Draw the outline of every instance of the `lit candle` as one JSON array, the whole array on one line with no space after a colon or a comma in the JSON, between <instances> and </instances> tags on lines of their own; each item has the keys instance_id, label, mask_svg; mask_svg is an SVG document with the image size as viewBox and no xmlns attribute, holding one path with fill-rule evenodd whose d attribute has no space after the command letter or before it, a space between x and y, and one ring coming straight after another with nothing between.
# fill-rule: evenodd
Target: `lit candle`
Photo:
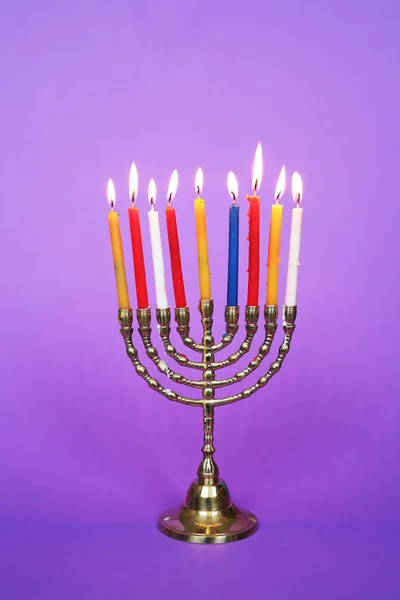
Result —
<instances>
[{"instance_id":1,"label":"lit candle","mask_svg":"<svg viewBox=\"0 0 400 600\"><path fill-rule=\"evenodd\" d=\"M176 194L178 183L178 173L175 169L171 177L167 195L168 203L166 210L166 219L168 235L170 258L174 292L175 300L175 304L177 308L185 308L187 305L183 277L180 250L177 226L176 213L175 208L170 204Z\"/></svg>"},{"instance_id":2,"label":"lit candle","mask_svg":"<svg viewBox=\"0 0 400 600\"><path fill-rule=\"evenodd\" d=\"M303 195L302 184L302 180L300 174L295 172L292 177L292 192L294 201L296 205L292 212L292 216L290 242L288 268L285 306L296 306L297 285L301 235L303 209L299 207Z\"/></svg>"},{"instance_id":3,"label":"lit candle","mask_svg":"<svg viewBox=\"0 0 400 600\"><path fill-rule=\"evenodd\" d=\"M268 257L267 288L266 305L276 305L278 302L278 280L280 244L283 206L279 204L279 200L283 195L285 187L285 166L283 166L279 176L275 192L275 197L276 203L272 206L270 226Z\"/></svg>"},{"instance_id":4,"label":"lit candle","mask_svg":"<svg viewBox=\"0 0 400 600\"><path fill-rule=\"evenodd\" d=\"M134 205L138 192L138 177L135 163L132 163L130 171L129 187L130 197L132 202L132 206L128 208L128 213L130 226L131 240L136 287L137 303L138 308L143 309L149 306L145 267L141 231L139 209Z\"/></svg>"},{"instance_id":5,"label":"lit candle","mask_svg":"<svg viewBox=\"0 0 400 600\"><path fill-rule=\"evenodd\" d=\"M233 172L229 171L227 180L228 190L233 199L233 203L229 210L229 238L228 261L228 272L227 295L227 306L238 306L238 270L239 248L239 206L235 203L238 196L238 185L236 177Z\"/></svg>"},{"instance_id":6,"label":"lit candle","mask_svg":"<svg viewBox=\"0 0 400 600\"><path fill-rule=\"evenodd\" d=\"M119 307L121 310L130 308L130 304L127 285L122 242L119 224L119 217L118 213L114 211L115 200L116 198L114 185L111 179L109 179L107 193L109 202L111 209L108 214L108 218L114 265Z\"/></svg>"},{"instance_id":7,"label":"lit candle","mask_svg":"<svg viewBox=\"0 0 400 600\"><path fill-rule=\"evenodd\" d=\"M260 258L260 197L255 194L260 188L262 173L262 147L260 142L256 150L253 171L253 177L252 184L254 192L253 196L246 196L249 203L249 210L248 214L249 220L249 234L248 238L249 244L248 285L247 306L258 306L259 294L259 280Z\"/></svg>"},{"instance_id":8,"label":"lit candle","mask_svg":"<svg viewBox=\"0 0 400 600\"><path fill-rule=\"evenodd\" d=\"M150 232L153 266L157 308L162 309L168 308L168 303L166 289L164 265L160 229L158 212L154 210L154 206L156 199L156 188L154 179L151 179L148 190L148 196L151 208L148 214Z\"/></svg>"},{"instance_id":9,"label":"lit candle","mask_svg":"<svg viewBox=\"0 0 400 600\"><path fill-rule=\"evenodd\" d=\"M210 272L209 269L208 248L206 224L205 202L200 196L203 185L203 173L200 167L196 173L195 186L198 195L194 202L198 256L198 263L200 287L200 296L201 300L211 300Z\"/></svg>"}]
</instances>

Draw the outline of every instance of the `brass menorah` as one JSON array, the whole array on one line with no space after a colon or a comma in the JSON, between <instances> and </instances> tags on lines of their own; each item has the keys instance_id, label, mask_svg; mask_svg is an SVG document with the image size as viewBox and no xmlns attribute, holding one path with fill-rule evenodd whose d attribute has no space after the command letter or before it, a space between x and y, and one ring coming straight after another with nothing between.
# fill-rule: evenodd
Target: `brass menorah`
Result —
<instances>
[{"instance_id":1,"label":"brass menorah","mask_svg":"<svg viewBox=\"0 0 400 600\"><path fill-rule=\"evenodd\" d=\"M290 348L291 339L295 328L297 306L283 306L283 325L284 337L276 358L271 364L266 374L261 376L255 384L234 395L218 398L214 397L216 390L245 380L247 376L256 371L269 353L277 329L278 305L268 305L264 306L265 328L265 338L257 354L246 367L227 379L216 379L216 372L236 363L249 352L258 327L259 306L245 306L245 323L246 335L238 350L225 359L216 362L214 355L231 344L239 329L239 306L229 306L225 308L226 331L219 343L215 344L212 331L213 321L213 300L202 300L199 305L203 330L202 343L196 343L190 336L190 313L188 307L174 309L178 332L184 345L201 356L201 361L193 361L177 351L170 338L171 313L169 308L156 310L158 330L167 358L181 366L203 372L200 380L190 379L177 372L161 358L151 339L151 308L137 309L138 330L147 355L159 371L172 382L202 390L202 398L196 399L187 397L165 387L151 375L139 359L138 352L132 341L133 327L133 314L131 309L119 310L120 330L126 346L126 351L137 373L147 382L150 387L172 401L203 408L204 445L202 449L203 455L197 473L197 478L189 488L185 501L181 507L168 510L162 514L159 520L159 530L169 537L185 541L201 543L222 543L246 538L258 530L257 518L249 511L238 508L232 503L227 485L219 476L219 470L214 458L214 408L236 402L248 397L265 386L279 370Z\"/></svg>"}]
</instances>

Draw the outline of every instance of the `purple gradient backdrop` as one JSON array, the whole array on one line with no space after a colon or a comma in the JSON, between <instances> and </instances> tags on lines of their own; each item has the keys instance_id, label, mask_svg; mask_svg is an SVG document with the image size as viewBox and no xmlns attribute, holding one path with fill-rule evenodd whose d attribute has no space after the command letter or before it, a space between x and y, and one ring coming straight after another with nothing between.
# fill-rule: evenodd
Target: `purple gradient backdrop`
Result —
<instances>
[{"instance_id":1,"label":"purple gradient backdrop","mask_svg":"<svg viewBox=\"0 0 400 600\"><path fill-rule=\"evenodd\" d=\"M387 520L400 518L399 391L395 345L397 322L399 200L396 195L399 158L399 6L397 2L338 0L217 2L192 0L28 2L3 0L1 4L1 154L3 213L0 224L2 289L0 300L1 337L0 514L4 521L152 522L164 508L181 501L200 460L201 411L168 403L138 380L125 356L116 318L116 296L107 226L106 180L111 176L115 181L124 239L132 302L134 294L126 212L130 161L138 164L145 257L151 275L145 188L150 177L156 177L161 212L171 171L178 167L181 182L176 199L187 293L194 317L198 294L193 212L193 177L199 164L204 168L213 288L219 334L226 294L228 198L225 183L227 171L233 169L239 178L241 203L240 303L244 306L246 294L246 204L243 198L250 186L252 160L257 141L264 142L262 265L266 262L268 222L274 187L282 164L302 174L304 183L304 219L298 301L299 317L293 348L280 375L253 399L216 411L216 458L237 502L255 511L262 522L285 520ZM285 193L280 301L283 301L292 199ZM168 297L174 301L167 254ZM150 299L154 306L154 284L149 276ZM164 215L161 230L166 242Z\"/></svg>"}]
</instances>

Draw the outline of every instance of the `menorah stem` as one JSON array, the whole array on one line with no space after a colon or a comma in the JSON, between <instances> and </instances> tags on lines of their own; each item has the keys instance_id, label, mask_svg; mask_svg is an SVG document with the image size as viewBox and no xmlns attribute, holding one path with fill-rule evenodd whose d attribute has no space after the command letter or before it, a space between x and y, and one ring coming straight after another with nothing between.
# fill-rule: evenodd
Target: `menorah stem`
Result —
<instances>
[{"instance_id":1,"label":"menorah stem","mask_svg":"<svg viewBox=\"0 0 400 600\"><path fill-rule=\"evenodd\" d=\"M203 423L204 429L204 444L202 449L203 457L198 469L198 478L200 483L207 485L214 485L219 480L219 472L218 467L214 460L214 454L215 450L214 445L214 406L213 406L205 402L204 407Z\"/></svg>"},{"instance_id":2,"label":"menorah stem","mask_svg":"<svg viewBox=\"0 0 400 600\"><path fill-rule=\"evenodd\" d=\"M203 372L203 378L204 386L203 391L204 407L203 420L204 434L203 459L200 464L198 472L199 483L214 485L218 480L218 468L213 457L215 449L213 444L214 440L214 406L207 401L212 399L215 393L213 388L209 387L207 384L215 379L215 371L209 368L210 363L214 362L215 355L212 349L214 342L212 331L213 319L213 305L212 301L200 301L199 309L201 314L203 330L203 338L204 352L203 361L205 365Z\"/></svg>"}]
</instances>

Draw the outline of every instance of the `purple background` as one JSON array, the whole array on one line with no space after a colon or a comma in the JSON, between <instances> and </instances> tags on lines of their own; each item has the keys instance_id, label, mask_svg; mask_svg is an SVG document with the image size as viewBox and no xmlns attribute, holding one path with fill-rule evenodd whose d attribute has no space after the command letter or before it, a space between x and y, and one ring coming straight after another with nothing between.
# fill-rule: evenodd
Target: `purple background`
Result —
<instances>
[{"instance_id":1,"label":"purple background","mask_svg":"<svg viewBox=\"0 0 400 600\"><path fill-rule=\"evenodd\" d=\"M398 268L397 249L399 138L399 4L393 0L265 1L132 0L98 1L2 0L0 12L2 50L0 115L3 213L0 222L2 288L0 298L1 339L0 512L3 525L2 599L60 597L105 598L155 597L183 593L207 571L216 591L247 590L255 597L292 598L399 598L394 559L399 530L394 524L400 517L399 394L396 357ZM135 301L127 222L129 166L134 159L139 169L139 198L151 303L155 300L146 216L148 178L156 178L163 239L167 238L163 210L170 172L178 167L181 180L176 200L187 295L199 335L197 314L198 284L193 220L194 174L200 164L204 169L217 338L221 333L226 291L228 205L226 174L231 168L239 178L241 211L240 302L243 308L247 289L246 194L250 189L252 160L259 139L264 147L262 266L266 263L270 206L281 164L302 174L304 185L304 218L298 300L299 316L293 347L281 373L253 399L216 411L216 459L237 503L255 510L263 530L251 540L222 549L188 547L163 538L153 528L160 511L181 501L198 465L202 438L200 411L167 402L139 381L125 355L116 320L116 296L107 226L106 180L115 179L133 306ZM288 188L284 200L280 299L283 303L292 199ZM166 256L169 299L173 302L168 252ZM263 304L265 273L263 266L260 299Z\"/></svg>"}]
</instances>

